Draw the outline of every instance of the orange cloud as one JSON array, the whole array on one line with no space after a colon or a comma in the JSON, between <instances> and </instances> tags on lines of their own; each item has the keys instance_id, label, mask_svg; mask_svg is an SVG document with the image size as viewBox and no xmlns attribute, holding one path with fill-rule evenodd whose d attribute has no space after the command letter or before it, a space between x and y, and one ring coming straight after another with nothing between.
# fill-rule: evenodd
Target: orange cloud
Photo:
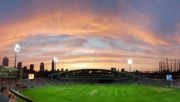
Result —
<instances>
[{"instance_id":1,"label":"orange cloud","mask_svg":"<svg viewBox=\"0 0 180 102\"><path fill-rule=\"evenodd\" d=\"M124 19L117 13L112 13L108 12L104 14L95 14L91 12L84 10L79 10L79 7L76 12L72 12L68 10L55 10L51 9L45 12L44 11L44 10L38 12L33 16L30 18L22 18L22 20L15 22L17 23L11 24L7 24L7 26L1 25L0 24L1 35L2 35L8 39L8 41L13 42L11 41L16 42L23 39L30 35L32 36L36 36L38 34L63 34L84 35L97 36L108 37L112 37L114 38L128 36L132 36L144 42L155 45L168 45L168 43L162 39L157 37L150 31L141 27L135 22L124 21ZM138 19L139 23L142 18L142 23L145 22L149 21L147 17L143 16L142 15L142 14L135 13L134 16L141 17L136 19Z\"/></svg>"},{"instance_id":2,"label":"orange cloud","mask_svg":"<svg viewBox=\"0 0 180 102\"><path fill-rule=\"evenodd\" d=\"M74 6L70 7L67 10L67 7L63 6L62 9L54 9L51 4L44 4L52 6L47 8L45 7L37 10L31 17L23 18L19 20L14 23L9 23L5 25L0 25L0 35L4 37L0 37L0 46L7 48L3 51L9 50L8 46L9 47L13 45L18 42L29 41L29 37L36 37L39 35L61 35L65 34L70 35L74 35L78 37L91 37L91 36L108 39L122 40L126 41L129 36L136 39L142 43L146 43L153 46L164 45L168 45L167 41L161 38L158 38L155 33L142 26L142 24L148 25L154 22L149 18L144 15L137 12L130 7L132 10L132 19L124 19L123 13L119 12L109 12L95 13L88 9L81 9L87 5L77 4L82 7ZM99 49L101 50L95 49L80 49L79 47L69 48L68 44L63 44L68 47L60 50L65 51L63 52L58 51L46 52L40 54L35 52L50 45L50 48L57 47L55 44L51 45L47 44L47 45L36 46L35 48L30 47L25 49L27 53L19 54L20 58L19 60L23 60L26 65L33 63L37 64L40 60L48 64L49 69L52 61L48 60L53 56L58 55L62 59L58 67L71 68L76 68L79 64L82 68L82 66L91 67L102 67L109 68L113 66L116 67L128 67L126 63L120 61L126 61L129 57L133 57L134 59L138 61L138 64L142 62L149 63L156 63L159 57L155 60L152 60L152 56L156 55L158 54L138 52L128 51L116 49L105 50ZM81 55L65 55L65 52L74 52L72 51L77 50L77 52L84 53ZM153 50L147 47L142 47L151 51ZM141 67L141 65L137 65L135 68ZM133 42L127 41L130 45ZM37 58L31 58L35 56L36 54ZM28 52L32 54L27 55ZM141 47L137 45L137 48ZM131 56L136 55L138 56ZM31 51L34 50L34 52Z\"/></svg>"}]
</instances>

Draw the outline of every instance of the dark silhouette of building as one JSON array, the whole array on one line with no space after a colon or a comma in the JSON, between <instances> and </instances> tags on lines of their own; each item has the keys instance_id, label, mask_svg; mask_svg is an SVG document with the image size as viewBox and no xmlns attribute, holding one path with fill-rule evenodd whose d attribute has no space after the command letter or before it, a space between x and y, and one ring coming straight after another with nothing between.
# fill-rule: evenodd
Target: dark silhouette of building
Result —
<instances>
[{"instance_id":1,"label":"dark silhouette of building","mask_svg":"<svg viewBox=\"0 0 180 102\"><path fill-rule=\"evenodd\" d=\"M18 62L17 68L20 69L22 69L22 62Z\"/></svg>"},{"instance_id":2,"label":"dark silhouette of building","mask_svg":"<svg viewBox=\"0 0 180 102\"><path fill-rule=\"evenodd\" d=\"M125 69L123 68L122 67L121 72L125 72Z\"/></svg>"},{"instance_id":3,"label":"dark silhouette of building","mask_svg":"<svg viewBox=\"0 0 180 102\"><path fill-rule=\"evenodd\" d=\"M111 70L112 71L116 71L116 68L112 67Z\"/></svg>"},{"instance_id":4,"label":"dark silhouette of building","mask_svg":"<svg viewBox=\"0 0 180 102\"><path fill-rule=\"evenodd\" d=\"M40 70L41 72L44 71L45 67L44 69L44 63L41 62L40 65Z\"/></svg>"},{"instance_id":5,"label":"dark silhouette of building","mask_svg":"<svg viewBox=\"0 0 180 102\"><path fill-rule=\"evenodd\" d=\"M7 66L7 68L9 64L9 60L6 55L3 59L2 64L2 66Z\"/></svg>"},{"instance_id":6,"label":"dark silhouette of building","mask_svg":"<svg viewBox=\"0 0 180 102\"><path fill-rule=\"evenodd\" d=\"M62 68L61 70L63 73L64 69L64 68Z\"/></svg>"},{"instance_id":7,"label":"dark silhouette of building","mask_svg":"<svg viewBox=\"0 0 180 102\"><path fill-rule=\"evenodd\" d=\"M34 71L34 64L30 64L30 71Z\"/></svg>"},{"instance_id":8,"label":"dark silhouette of building","mask_svg":"<svg viewBox=\"0 0 180 102\"><path fill-rule=\"evenodd\" d=\"M55 63L53 59L52 62L52 71L55 71Z\"/></svg>"},{"instance_id":9,"label":"dark silhouette of building","mask_svg":"<svg viewBox=\"0 0 180 102\"><path fill-rule=\"evenodd\" d=\"M26 70L27 70L27 66L24 66L23 69Z\"/></svg>"},{"instance_id":10,"label":"dark silhouette of building","mask_svg":"<svg viewBox=\"0 0 180 102\"><path fill-rule=\"evenodd\" d=\"M24 66L23 69L23 74L22 78L27 79L28 77L28 71L27 66Z\"/></svg>"}]
</instances>

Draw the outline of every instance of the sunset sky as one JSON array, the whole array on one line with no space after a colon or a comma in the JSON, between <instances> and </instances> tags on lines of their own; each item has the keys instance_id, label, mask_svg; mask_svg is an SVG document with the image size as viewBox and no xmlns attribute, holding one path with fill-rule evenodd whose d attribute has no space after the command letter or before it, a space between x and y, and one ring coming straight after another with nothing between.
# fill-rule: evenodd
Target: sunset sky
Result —
<instances>
[{"instance_id":1,"label":"sunset sky","mask_svg":"<svg viewBox=\"0 0 180 102\"><path fill-rule=\"evenodd\" d=\"M14 47L17 42L21 46L21 50L18 54L18 62L22 61L24 66L29 66L29 64L35 64L36 70L39 70L40 62L44 62L49 70L51 67L51 61L53 57L58 57L59 61L56 68L78 69L87 68L108 68L115 67L119 69L124 68L128 70L127 58L133 60L132 70L138 69L143 71L146 70L152 71L153 70L158 70L158 62L167 58L175 59L180 59L180 0L0 0L0 59L2 63L3 57L7 56L10 61L10 66L13 66L14 62Z\"/></svg>"}]
</instances>

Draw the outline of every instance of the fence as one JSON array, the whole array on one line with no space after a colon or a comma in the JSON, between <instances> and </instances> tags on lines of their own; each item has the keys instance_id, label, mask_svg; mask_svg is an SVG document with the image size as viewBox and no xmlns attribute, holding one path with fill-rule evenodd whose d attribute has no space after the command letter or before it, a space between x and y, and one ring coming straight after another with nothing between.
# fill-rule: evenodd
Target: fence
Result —
<instances>
[{"instance_id":1,"label":"fence","mask_svg":"<svg viewBox=\"0 0 180 102\"><path fill-rule=\"evenodd\" d=\"M19 98L27 102L34 102L34 101L27 97L12 89L11 88L10 92L17 96Z\"/></svg>"}]
</instances>

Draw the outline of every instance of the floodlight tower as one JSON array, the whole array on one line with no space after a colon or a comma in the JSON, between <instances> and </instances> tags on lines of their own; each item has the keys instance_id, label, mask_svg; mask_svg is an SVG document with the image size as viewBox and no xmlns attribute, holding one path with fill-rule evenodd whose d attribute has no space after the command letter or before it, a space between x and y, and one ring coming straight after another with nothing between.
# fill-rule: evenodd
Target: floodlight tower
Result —
<instances>
[{"instance_id":1,"label":"floodlight tower","mask_svg":"<svg viewBox=\"0 0 180 102\"><path fill-rule=\"evenodd\" d=\"M129 71L131 72L132 59L128 59L128 62L127 60L129 67Z\"/></svg>"},{"instance_id":2,"label":"floodlight tower","mask_svg":"<svg viewBox=\"0 0 180 102\"><path fill-rule=\"evenodd\" d=\"M56 64L59 60L58 57L54 57L53 59L55 67L55 71L56 69Z\"/></svg>"},{"instance_id":3,"label":"floodlight tower","mask_svg":"<svg viewBox=\"0 0 180 102\"><path fill-rule=\"evenodd\" d=\"M21 45L17 44L15 46L14 52L15 50L15 59L14 68L16 68L16 66L17 54L18 53L20 52L20 46Z\"/></svg>"}]
</instances>

